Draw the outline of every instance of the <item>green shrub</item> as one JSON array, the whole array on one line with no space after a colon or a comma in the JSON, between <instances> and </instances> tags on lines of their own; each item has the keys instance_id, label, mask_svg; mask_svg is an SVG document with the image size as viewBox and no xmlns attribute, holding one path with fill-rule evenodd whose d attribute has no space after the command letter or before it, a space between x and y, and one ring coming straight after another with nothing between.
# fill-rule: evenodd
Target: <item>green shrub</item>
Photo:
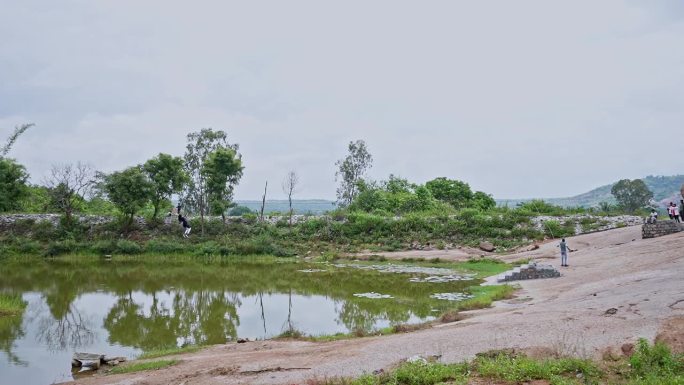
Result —
<instances>
[{"instance_id":1,"label":"green shrub","mask_svg":"<svg viewBox=\"0 0 684 385\"><path fill-rule=\"evenodd\" d=\"M645 380L644 383L650 383L654 380L658 379L663 383L684 383L684 356L680 355L673 355L668 347L660 342L652 346L644 339L640 339L635 352L629 359L631 369L630 376L636 380Z\"/></svg>"},{"instance_id":2,"label":"green shrub","mask_svg":"<svg viewBox=\"0 0 684 385\"><path fill-rule=\"evenodd\" d=\"M22 254L35 255L40 254L43 249L41 244L36 241L26 240L18 244L16 248L17 251Z\"/></svg>"},{"instance_id":3,"label":"green shrub","mask_svg":"<svg viewBox=\"0 0 684 385\"><path fill-rule=\"evenodd\" d=\"M120 240L116 242L116 252L122 254L128 255L135 254L140 254L142 251L142 247L137 243L132 241L126 240Z\"/></svg>"},{"instance_id":4,"label":"green shrub","mask_svg":"<svg viewBox=\"0 0 684 385\"><path fill-rule=\"evenodd\" d=\"M219 254L219 247L217 243L212 241L208 241L210 242L205 242L200 244L195 247L194 255L199 256L211 256Z\"/></svg>"},{"instance_id":5,"label":"green shrub","mask_svg":"<svg viewBox=\"0 0 684 385\"><path fill-rule=\"evenodd\" d=\"M68 239L60 241L55 241L48 243L46 251L47 256L55 256L70 253L77 251L79 246L75 240L71 239Z\"/></svg>"},{"instance_id":6,"label":"green shrub","mask_svg":"<svg viewBox=\"0 0 684 385\"><path fill-rule=\"evenodd\" d=\"M32 232L36 222L34 219L20 219L16 221L12 226L12 230L15 234L26 235Z\"/></svg>"},{"instance_id":7,"label":"green shrub","mask_svg":"<svg viewBox=\"0 0 684 385\"><path fill-rule=\"evenodd\" d=\"M162 254L169 254L180 253L186 250L184 245L178 241L169 240L165 240L152 240L148 241L145 245L145 251L149 253Z\"/></svg>"},{"instance_id":8,"label":"green shrub","mask_svg":"<svg viewBox=\"0 0 684 385\"><path fill-rule=\"evenodd\" d=\"M94 243L91 247L92 251L98 254L103 255L108 255L113 253L117 250L117 246L115 241L111 240L104 240L102 241L98 241Z\"/></svg>"},{"instance_id":9,"label":"green shrub","mask_svg":"<svg viewBox=\"0 0 684 385\"><path fill-rule=\"evenodd\" d=\"M33 226L31 230L33 238L39 241L48 241L54 239L56 236L56 229L51 222L47 221L37 221Z\"/></svg>"}]
</instances>

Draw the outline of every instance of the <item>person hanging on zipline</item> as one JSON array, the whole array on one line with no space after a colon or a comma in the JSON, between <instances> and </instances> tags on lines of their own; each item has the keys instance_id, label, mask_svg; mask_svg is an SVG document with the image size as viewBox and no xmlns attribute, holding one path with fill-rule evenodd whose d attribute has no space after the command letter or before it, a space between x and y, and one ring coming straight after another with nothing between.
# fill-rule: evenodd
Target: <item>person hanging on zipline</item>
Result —
<instances>
[{"instance_id":1,"label":"person hanging on zipline","mask_svg":"<svg viewBox=\"0 0 684 385\"><path fill-rule=\"evenodd\" d=\"M182 207L180 202L179 201L178 205L169 212L168 216L177 215L178 222L181 223L182 226L184 230L183 235L184 238L188 238L189 235L191 231L191 228L188 222L187 218L184 217L181 213L181 209Z\"/></svg>"},{"instance_id":2,"label":"person hanging on zipline","mask_svg":"<svg viewBox=\"0 0 684 385\"><path fill-rule=\"evenodd\" d=\"M186 218L179 213L178 217L178 221L181 223L184 230L183 236L184 238L188 238L191 231L191 228Z\"/></svg>"}]
</instances>

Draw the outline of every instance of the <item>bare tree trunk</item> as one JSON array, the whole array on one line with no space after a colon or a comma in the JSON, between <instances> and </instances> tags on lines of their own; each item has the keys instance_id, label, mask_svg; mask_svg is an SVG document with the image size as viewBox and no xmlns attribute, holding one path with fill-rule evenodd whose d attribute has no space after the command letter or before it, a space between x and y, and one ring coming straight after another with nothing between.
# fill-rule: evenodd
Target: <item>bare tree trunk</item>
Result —
<instances>
[{"instance_id":1,"label":"bare tree trunk","mask_svg":"<svg viewBox=\"0 0 684 385\"><path fill-rule=\"evenodd\" d=\"M283 181L282 186L283 192L287 194L288 198L289 206L289 226L292 227L293 207L292 202L292 198L299 182L298 174L293 170L288 173Z\"/></svg>"},{"instance_id":2,"label":"bare tree trunk","mask_svg":"<svg viewBox=\"0 0 684 385\"><path fill-rule=\"evenodd\" d=\"M267 191L268 181L266 181L264 192L262 200L262 203L260 211L260 215L259 217L261 222L265 221L264 220L264 213L266 197Z\"/></svg>"}]
</instances>

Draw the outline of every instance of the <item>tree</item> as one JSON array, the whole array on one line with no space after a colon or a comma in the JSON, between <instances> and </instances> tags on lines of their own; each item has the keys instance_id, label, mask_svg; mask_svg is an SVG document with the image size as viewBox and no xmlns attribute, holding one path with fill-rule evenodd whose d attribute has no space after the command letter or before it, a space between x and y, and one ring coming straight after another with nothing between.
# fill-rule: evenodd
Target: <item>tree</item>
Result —
<instances>
[{"instance_id":1,"label":"tree","mask_svg":"<svg viewBox=\"0 0 684 385\"><path fill-rule=\"evenodd\" d=\"M438 199L451 205L456 208L468 207L471 203L474 197L473 193L470 187L467 183L456 180L448 179L444 177L440 177L426 183L426 187L430 190L434 198Z\"/></svg>"},{"instance_id":2,"label":"tree","mask_svg":"<svg viewBox=\"0 0 684 385\"><path fill-rule=\"evenodd\" d=\"M215 215L221 215L224 222L226 210L231 206L234 188L242 177L244 168L242 165L241 157L233 148L219 148L209 154L204 164L202 173L205 179L209 206L211 213Z\"/></svg>"},{"instance_id":3,"label":"tree","mask_svg":"<svg viewBox=\"0 0 684 385\"><path fill-rule=\"evenodd\" d=\"M0 147L0 158L7 156L9 152L18 138L20 136L26 131L30 128L34 126L33 122L28 124L23 124L15 127L13 134L9 137L6 143L3 147Z\"/></svg>"},{"instance_id":4,"label":"tree","mask_svg":"<svg viewBox=\"0 0 684 385\"><path fill-rule=\"evenodd\" d=\"M18 209L22 198L26 196L28 191L26 184L28 177L24 167L16 162L12 159L0 157L0 212L5 212Z\"/></svg>"},{"instance_id":5,"label":"tree","mask_svg":"<svg viewBox=\"0 0 684 385\"><path fill-rule=\"evenodd\" d=\"M296 172L293 170L286 175L282 183L282 188L283 192L287 195L288 199L289 207L289 225L292 226L292 219L293 213L292 198L297 189L299 182L299 178Z\"/></svg>"},{"instance_id":6,"label":"tree","mask_svg":"<svg viewBox=\"0 0 684 385\"><path fill-rule=\"evenodd\" d=\"M13 134L8 139L5 145L0 148L0 212L4 212L20 208L20 200L28 194L28 189L27 185L28 175L24 166L18 163L14 160L6 157L20 135L34 125L32 124L26 124L15 127Z\"/></svg>"},{"instance_id":7,"label":"tree","mask_svg":"<svg viewBox=\"0 0 684 385\"><path fill-rule=\"evenodd\" d=\"M103 189L112 203L117 207L127 220L127 228L132 225L135 214L145 206L149 202L154 189L153 183L149 181L139 165L119 172L115 172L104 177Z\"/></svg>"},{"instance_id":8,"label":"tree","mask_svg":"<svg viewBox=\"0 0 684 385\"><path fill-rule=\"evenodd\" d=\"M151 201L154 208L153 219L156 219L162 204L169 200L172 194L181 192L185 185L189 181L189 177L184 168L184 162L182 158L178 157L174 157L168 154L161 153L153 158L148 160L143 166L143 170L152 184L153 190L151 197Z\"/></svg>"},{"instance_id":9,"label":"tree","mask_svg":"<svg viewBox=\"0 0 684 385\"><path fill-rule=\"evenodd\" d=\"M335 165L339 168L336 174L336 181L340 182L337 192L338 205L342 206L349 206L358 194L359 190L359 183L362 179L366 171L372 167L372 156L367 149L366 144L362 139L349 143L348 148L349 153L345 158L337 161Z\"/></svg>"},{"instance_id":10,"label":"tree","mask_svg":"<svg viewBox=\"0 0 684 385\"><path fill-rule=\"evenodd\" d=\"M496 202L494 198L490 195L480 191L476 191L473 196L473 206L482 210L488 210L496 207Z\"/></svg>"},{"instance_id":11,"label":"tree","mask_svg":"<svg viewBox=\"0 0 684 385\"><path fill-rule=\"evenodd\" d=\"M638 209L649 205L650 201L653 197L653 193L648 188L644 182L640 179L631 180L627 179L624 179L617 182L611 189L611 193L616 199L619 205L628 212L633 212Z\"/></svg>"},{"instance_id":12,"label":"tree","mask_svg":"<svg viewBox=\"0 0 684 385\"><path fill-rule=\"evenodd\" d=\"M54 206L64 213L68 223L70 222L78 204L83 202L86 196L90 191L94 183L94 179L95 173L91 166L79 162L76 164L53 165L49 176L47 176L44 182L49 191L50 196Z\"/></svg>"},{"instance_id":13,"label":"tree","mask_svg":"<svg viewBox=\"0 0 684 385\"><path fill-rule=\"evenodd\" d=\"M227 149L231 149L237 152L240 147L236 144L229 144L227 141L227 134L223 131L215 131L210 128L206 128L194 133L191 133L187 135L188 143L186 147L185 162L185 167L190 179L186 187L185 202L186 208L191 211L199 212L201 217L201 231L204 232L204 218L205 214L208 210L209 200L206 182L206 175L203 171L205 162L207 161L209 154L221 148Z\"/></svg>"}]
</instances>

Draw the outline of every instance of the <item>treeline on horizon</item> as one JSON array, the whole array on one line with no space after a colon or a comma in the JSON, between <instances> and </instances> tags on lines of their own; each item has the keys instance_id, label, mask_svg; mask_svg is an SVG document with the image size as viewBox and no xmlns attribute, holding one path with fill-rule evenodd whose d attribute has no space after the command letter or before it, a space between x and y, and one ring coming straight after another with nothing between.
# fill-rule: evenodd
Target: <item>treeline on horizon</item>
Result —
<instances>
[{"instance_id":1,"label":"treeline on horizon","mask_svg":"<svg viewBox=\"0 0 684 385\"><path fill-rule=\"evenodd\" d=\"M50 174L41 185L28 185L26 168L7 156L12 145L30 125L17 128L5 147L0 149L0 212L61 213L62 219L56 229L40 223L21 223L3 234L2 240L13 252L40 253L51 255L87 250L105 253L115 251L131 254L143 252L164 253L189 251L178 246L176 227L166 226L161 218L172 208L171 196L180 197L184 213L189 212L200 216L191 220L194 228L199 220L199 228L191 242L207 243L205 248L194 248L193 253L205 255L256 254L290 255L313 250L354 251L362 248L402 250L415 241L436 244L469 244L485 238L505 247L549 236L574 235L575 223L547 223L543 231L532 228L529 218L539 215L559 216L576 213L613 214L638 211L644 207L652 195L640 180L619 182L621 187L613 192L621 206L606 204L596 208L563 208L540 201L526 202L513 208L497 206L491 195L471 189L467 182L439 177L420 185L391 174L385 181L372 181L365 177L374 160L363 140L349 142L347 155L336 163L337 207L325 218L315 218L299 223L292 223L292 201L299 183L299 175L293 170L286 175L280 186L289 198L289 209L280 223L270 226L262 220L263 213L257 213L233 203L233 192L244 172L238 144L229 143L226 132L206 128L188 135L185 154L181 157L162 153L141 164L108 174L101 173L82 163L53 166ZM76 214L94 214L116 217L116 220L96 228L86 226L76 218ZM226 215L243 215L241 223L226 222ZM141 229L134 218L143 214L147 225ZM598 226L593 221L582 226ZM218 221L206 216L221 217ZM30 242L21 247L22 240Z\"/></svg>"}]
</instances>

